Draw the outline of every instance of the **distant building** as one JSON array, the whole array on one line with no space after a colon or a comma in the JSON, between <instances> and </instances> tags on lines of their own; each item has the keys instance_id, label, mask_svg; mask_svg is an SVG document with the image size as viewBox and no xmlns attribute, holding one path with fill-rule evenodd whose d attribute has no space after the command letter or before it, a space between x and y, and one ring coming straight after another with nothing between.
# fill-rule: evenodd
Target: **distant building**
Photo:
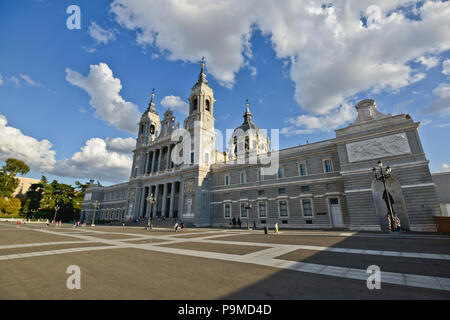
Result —
<instances>
[{"instance_id":1,"label":"distant building","mask_svg":"<svg viewBox=\"0 0 450 320\"><path fill-rule=\"evenodd\" d=\"M366 99L355 105L358 115L355 122L344 128L335 130L336 138L280 150L272 150L266 133L255 124L248 102L245 107L244 122L233 133L227 143L226 153L215 149L216 138L221 139L214 127L214 96L203 68L189 96L189 113L183 124L184 136L175 135L180 131L170 108L166 111L161 122L154 101L154 94L138 125L138 134L129 182L100 188L92 183L86 191L82 209L82 219L92 220L95 201L101 205L96 212L96 218L110 220L147 219L149 212L149 195L153 195L155 202L151 209L152 218L163 217L180 220L189 225L209 227L227 227L239 219L243 225L272 226L278 221L280 227L301 228L341 228L353 230L386 230L388 209L383 196L384 188L382 183L373 177L372 169L381 160L392 168L392 175L386 182L393 204L393 209L401 219L403 229L418 231L436 231L433 215L440 215L440 207L426 157L418 133L419 122L414 122L409 114L385 115L378 111L374 100ZM276 165L276 171L268 171L272 165ZM271 159L270 166L261 159Z\"/></svg>"},{"instance_id":2,"label":"distant building","mask_svg":"<svg viewBox=\"0 0 450 320\"><path fill-rule=\"evenodd\" d=\"M443 216L450 216L450 172L444 172L442 173L436 173L432 174L432 178L436 186L437 195L440 203L441 211Z\"/></svg>"},{"instance_id":3,"label":"distant building","mask_svg":"<svg viewBox=\"0 0 450 320\"><path fill-rule=\"evenodd\" d=\"M19 180L19 184L15 191L14 190L13 196L18 198L22 201L24 201L26 197L26 193L31 185L35 183L39 183L41 181L37 179L36 179L21 177L15 177Z\"/></svg>"}]
</instances>

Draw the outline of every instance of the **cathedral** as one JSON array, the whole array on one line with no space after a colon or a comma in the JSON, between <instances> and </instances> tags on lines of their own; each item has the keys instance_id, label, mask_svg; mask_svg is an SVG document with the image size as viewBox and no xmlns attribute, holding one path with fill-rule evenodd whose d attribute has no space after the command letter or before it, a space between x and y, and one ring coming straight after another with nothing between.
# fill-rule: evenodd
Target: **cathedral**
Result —
<instances>
[{"instance_id":1,"label":"cathedral","mask_svg":"<svg viewBox=\"0 0 450 320\"><path fill-rule=\"evenodd\" d=\"M426 156L422 147L418 132L419 122L414 122L409 114L387 115L378 111L375 100L364 99L355 105L358 115L355 121L346 127L335 130L335 138L279 150L272 148L268 133L256 126L247 101L242 124L227 138L225 151L215 149L216 142L222 138L215 127L213 90L208 83L203 61L198 79L191 90L189 100L189 113L181 129L170 109L165 111L161 120L156 108L154 91L148 107L142 115L137 127L138 133L129 182L105 187L94 185L92 179L83 202L81 219L89 223L94 220L131 221L153 219L183 222L187 226L228 228L235 225L273 228L276 222L282 228L308 228L385 231L389 228L386 217L391 210L400 218L402 229L414 231L437 231L433 216L439 214L440 207ZM381 167L388 166L389 175L382 181L373 174Z\"/></svg>"}]
</instances>

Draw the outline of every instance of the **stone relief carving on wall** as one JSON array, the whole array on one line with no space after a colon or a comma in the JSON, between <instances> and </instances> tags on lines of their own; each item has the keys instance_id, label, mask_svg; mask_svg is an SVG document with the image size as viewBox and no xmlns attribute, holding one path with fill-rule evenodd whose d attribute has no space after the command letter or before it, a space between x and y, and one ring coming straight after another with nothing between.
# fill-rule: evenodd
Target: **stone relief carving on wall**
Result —
<instances>
[{"instance_id":1,"label":"stone relief carving on wall","mask_svg":"<svg viewBox=\"0 0 450 320\"><path fill-rule=\"evenodd\" d=\"M366 160L379 158L383 157L399 155L412 153L411 152L406 133L397 134L361 141L347 144L346 146L349 159L349 162L361 161Z\"/></svg>"},{"instance_id":2,"label":"stone relief carving on wall","mask_svg":"<svg viewBox=\"0 0 450 320\"><path fill-rule=\"evenodd\" d=\"M184 193L187 194L191 194L195 193L195 180L193 179L188 179L190 180L186 180L184 186Z\"/></svg>"}]
</instances>

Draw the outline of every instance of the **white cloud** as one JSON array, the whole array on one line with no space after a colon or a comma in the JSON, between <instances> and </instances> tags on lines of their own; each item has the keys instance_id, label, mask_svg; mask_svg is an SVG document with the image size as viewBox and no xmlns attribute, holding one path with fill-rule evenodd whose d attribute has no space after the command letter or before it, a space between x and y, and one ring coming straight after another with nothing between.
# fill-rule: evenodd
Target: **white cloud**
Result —
<instances>
[{"instance_id":1,"label":"white cloud","mask_svg":"<svg viewBox=\"0 0 450 320\"><path fill-rule=\"evenodd\" d=\"M130 137L125 139L121 138L106 138L105 143L106 141L106 147L108 150L123 153L130 153L135 149L136 145L136 141L135 139Z\"/></svg>"},{"instance_id":2,"label":"white cloud","mask_svg":"<svg viewBox=\"0 0 450 320\"><path fill-rule=\"evenodd\" d=\"M421 113L426 114L445 114L450 113L450 83L441 83L433 90L434 98L429 106L421 110Z\"/></svg>"},{"instance_id":3,"label":"white cloud","mask_svg":"<svg viewBox=\"0 0 450 320\"><path fill-rule=\"evenodd\" d=\"M331 131L356 118L356 111L350 104L344 103L341 107L330 112L328 114L319 116L303 115L293 118L288 119L287 122L291 126L286 127L281 130L281 134L289 136L300 134L310 134L316 132L320 132Z\"/></svg>"},{"instance_id":4,"label":"white cloud","mask_svg":"<svg viewBox=\"0 0 450 320\"><path fill-rule=\"evenodd\" d=\"M1 74L0 75L0 85L4 84L3 83L3 78Z\"/></svg>"},{"instance_id":5,"label":"white cloud","mask_svg":"<svg viewBox=\"0 0 450 320\"><path fill-rule=\"evenodd\" d=\"M443 163L440 170L437 172L446 172L450 171L450 165L449 165L445 163Z\"/></svg>"},{"instance_id":6,"label":"white cloud","mask_svg":"<svg viewBox=\"0 0 450 320\"><path fill-rule=\"evenodd\" d=\"M448 59L444 61L442 65L443 67L442 73L446 75L449 75L450 77L450 59Z\"/></svg>"},{"instance_id":7,"label":"white cloud","mask_svg":"<svg viewBox=\"0 0 450 320\"><path fill-rule=\"evenodd\" d=\"M127 29L136 30L138 43L143 45L150 44L167 53L168 59L197 62L201 56L207 57L208 71L224 85L233 86L237 71L247 66L251 57L250 38L253 27L261 29L269 37L278 58L289 60L290 76L296 86L295 97L300 106L306 111L318 115L327 114L361 91L396 91L424 78L425 74L413 70L409 63L421 57L430 65L431 58L450 48L450 2L429 2L413 10L421 19L415 20L408 19L398 7L411 5L411 0L395 0L335 1L332 5L322 6L323 2L292 0L281 0L276 2L265 0L234 1L230 0L216 1L199 0L195 1L155 0L150 2L142 0L115 0L110 7L117 21ZM378 28L366 28L360 20L370 5L376 5L382 10Z\"/></svg>"},{"instance_id":8,"label":"white cloud","mask_svg":"<svg viewBox=\"0 0 450 320\"><path fill-rule=\"evenodd\" d=\"M6 117L0 114L0 160L5 160L8 158L15 158L23 161L32 169L38 171L43 171L50 170L55 163L55 152L52 148L52 144L46 139L39 141L32 137L25 135L18 129L7 125L8 123Z\"/></svg>"},{"instance_id":9,"label":"white cloud","mask_svg":"<svg viewBox=\"0 0 450 320\"><path fill-rule=\"evenodd\" d=\"M17 77L13 76L12 76L8 78L6 78L16 86L14 87L18 87L16 88L20 87L20 81Z\"/></svg>"},{"instance_id":10,"label":"white cloud","mask_svg":"<svg viewBox=\"0 0 450 320\"><path fill-rule=\"evenodd\" d=\"M29 84L32 86L36 86L40 87L43 86L39 83L38 83L31 79L31 77L25 74L19 74L19 76Z\"/></svg>"},{"instance_id":11,"label":"white cloud","mask_svg":"<svg viewBox=\"0 0 450 320\"><path fill-rule=\"evenodd\" d=\"M420 63L424 65L426 68L426 70L428 70L438 65L439 63L439 59L438 57L428 56L430 57L422 56L418 58L415 61Z\"/></svg>"},{"instance_id":12,"label":"white cloud","mask_svg":"<svg viewBox=\"0 0 450 320\"><path fill-rule=\"evenodd\" d=\"M170 95L165 97L161 100L161 105L172 109L180 112L184 114L188 114L189 112L189 107L188 103L183 101L179 96Z\"/></svg>"},{"instance_id":13,"label":"white cloud","mask_svg":"<svg viewBox=\"0 0 450 320\"><path fill-rule=\"evenodd\" d=\"M97 50L94 48L88 48L84 46L82 46L82 48L85 52L89 53L93 53Z\"/></svg>"},{"instance_id":14,"label":"white cloud","mask_svg":"<svg viewBox=\"0 0 450 320\"><path fill-rule=\"evenodd\" d=\"M66 80L70 83L83 89L90 95L90 104L96 111L96 115L109 124L119 129L127 131L135 134L137 130L137 124L141 115L136 105L131 102L125 101L119 94L122 88L120 79L114 77L112 71L106 63L100 63L96 65L90 65L90 71L87 77L82 76L81 74L66 67Z\"/></svg>"},{"instance_id":15,"label":"white cloud","mask_svg":"<svg viewBox=\"0 0 450 320\"><path fill-rule=\"evenodd\" d=\"M90 138L81 149L81 151L75 153L71 158L58 161L50 173L65 177L105 180L111 182L118 182L127 180L130 175L132 163L132 157L121 153L108 150L105 140L98 138Z\"/></svg>"},{"instance_id":16,"label":"white cloud","mask_svg":"<svg viewBox=\"0 0 450 320\"><path fill-rule=\"evenodd\" d=\"M88 30L90 36L99 43L107 44L107 43L116 39L115 36L114 32L105 29L101 27L94 22L92 22Z\"/></svg>"}]
</instances>

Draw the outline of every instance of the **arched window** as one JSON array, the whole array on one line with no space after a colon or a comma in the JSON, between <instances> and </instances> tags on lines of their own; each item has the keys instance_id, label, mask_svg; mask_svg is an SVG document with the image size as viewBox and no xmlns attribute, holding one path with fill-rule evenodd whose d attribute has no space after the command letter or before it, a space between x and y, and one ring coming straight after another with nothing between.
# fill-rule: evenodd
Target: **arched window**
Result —
<instances>
[{"instance_id":1,"label":"arched window","mask_svg":"<svg viewBox=\"0 0 450 320\"><path fill-rule=\"evenodd\" d=\"M206 108L205 106L206 111L210 111L210 100L207 99L206 102Z\"/></svg>"},{"instance_id":2,"label":"arched window","mask_svg":"<svg viewBox=\"0 0 450 320\"><path fill-rule=\"evenodd\" d=\"M150 133L152 136L155 132L155 126L152 124L150 127Z\"/></svg>"},{"instance_id":3,"label":"arched window","mask_svg":"<svg viewBox=\"0 0 450 320\"><path fill-rule=\"evenodd\" d=\"M197 110L198 100L197 98L194 98L193 103L193 109L192 107L193 111Z\"/></svg>"}]
</instances>

